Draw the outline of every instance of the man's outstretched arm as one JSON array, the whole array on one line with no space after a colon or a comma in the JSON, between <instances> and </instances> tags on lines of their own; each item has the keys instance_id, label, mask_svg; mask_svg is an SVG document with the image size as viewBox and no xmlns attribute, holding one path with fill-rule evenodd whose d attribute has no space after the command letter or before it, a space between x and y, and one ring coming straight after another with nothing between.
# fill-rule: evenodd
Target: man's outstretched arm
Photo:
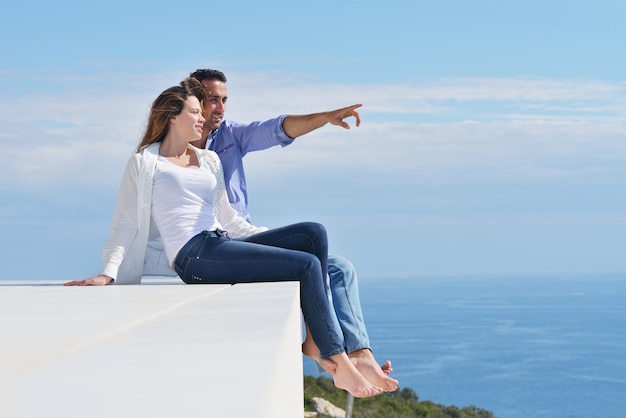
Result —
<instances>
[{"instance_id":1,"label":"man's outstretched arm","mask_svg":"<svg viewBox=\"0 0 626 418\"><path fill-rule=\"evenodd\" d=\"M360 126L360 117L356 109L362 106L362 104L356 104L346 107L331 111L316 113L305 115L288 115L283 122L283 129L289 137L294 138L304 135L329 123L333 125L341 126L346 129L350 129L350 125L342 120L353 115L356 119L356 126Z\"/></svg>"}]
</instances>

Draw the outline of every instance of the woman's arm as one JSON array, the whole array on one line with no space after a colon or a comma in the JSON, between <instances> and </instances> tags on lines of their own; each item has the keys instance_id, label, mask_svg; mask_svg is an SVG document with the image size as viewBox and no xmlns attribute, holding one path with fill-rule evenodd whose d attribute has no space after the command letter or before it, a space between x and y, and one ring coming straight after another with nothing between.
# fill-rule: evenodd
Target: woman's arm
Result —
<instances>
[{"instance_id":1,"label":"woman's arm","mask_svg":"<svg viewBox=\"0 0 626 418\"><path fill-rule=\"evenodd\" d=\"M103 275L99 275L88 279L82 280L76 280L65 283L64 286L90 286L107 285L113 283L114 279L111 277Z\"/></svg>"},{"instance_id":2,"label":"woman's arm","mask_svg":"<svg viewBox=\"0 0 626 418\"><path fill-rule=\"evenodd\" d=\"M125 255L137 232L138 228L138 203L139 195L137 183L140 159L140 154L135 154L129 161L126 167L118 195L109 235L103 249L103 258L104 266L99 275L105 275L116 279L119 267L124 259Z\"/></svg>"}]
</instances>

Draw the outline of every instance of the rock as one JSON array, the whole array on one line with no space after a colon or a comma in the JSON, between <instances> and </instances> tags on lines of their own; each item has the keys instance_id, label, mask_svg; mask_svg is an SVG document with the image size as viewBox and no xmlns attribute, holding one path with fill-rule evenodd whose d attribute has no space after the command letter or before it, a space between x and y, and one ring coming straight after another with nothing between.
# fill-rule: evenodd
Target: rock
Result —
<instances>
[{"instance_id":1,"label":"rock","mask_svg":"<svg viewBox=\"0 0 626 418\"><path fill-rule=\"evenodd\" d=\"M346 412L342 409L337 407L323 398L313 397L311 403L311 407L319 413L324 414L332 418L345 418Z\"/></svg>"}]
</instances>

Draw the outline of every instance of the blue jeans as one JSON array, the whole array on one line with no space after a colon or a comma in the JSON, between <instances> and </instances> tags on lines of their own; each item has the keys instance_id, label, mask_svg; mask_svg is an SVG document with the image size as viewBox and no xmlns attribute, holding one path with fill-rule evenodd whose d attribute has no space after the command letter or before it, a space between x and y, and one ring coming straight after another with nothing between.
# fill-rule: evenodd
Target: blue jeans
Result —
<instances>
[{"instance_id":1,"label":"blue jeans","mask_svg":"<svg viewBox=\"0 0 626 418\"><path fill-rule=\"evenodd\" d=\"M359 296L357 276L354 268L350 261L343 257L335 255L329 255L328 260L328 272L329 280L327 284L329 288L332 304L338 320L343 336L346 352L351 353L357 350L365 348L370 348L370 342L365 325Z\"/></svg>"},{"instance_id":2,"label":"blue jeans","mask_svg":"<svg viewBox=\"0 0 626 418\"><path fill-rule=\"evenodd\" d=\"M231 239L219 231L205 231L197 235L184 245L176 257L174 265L176 272L186 284L229 284L258 282L299 281L301 304L304 318L321 353L323 359L346 351L336 315L331 306L326 290L325 284L327 272L328 248L326 230L320 223L304 222L266 231L243 239Z\"/></svg>"}]
</instances>

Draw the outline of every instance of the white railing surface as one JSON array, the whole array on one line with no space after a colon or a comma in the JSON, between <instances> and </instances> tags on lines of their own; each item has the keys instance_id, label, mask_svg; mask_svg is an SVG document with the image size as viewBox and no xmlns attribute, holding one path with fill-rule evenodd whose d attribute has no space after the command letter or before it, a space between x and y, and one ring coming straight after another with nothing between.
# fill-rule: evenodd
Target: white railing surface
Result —
<instances>
[{"instance_id":1,"label":"white railing surface","mask_svg":"<svg viewBox=\"0 0 626 418\"><path fill-rule=\"evenodd\" d=\"M290 418L303 416L303 393L299 288L297 282L233 285L184 285L174 279L155 279L138 286L64 287L58 282L0 281L0 417L22 418L61 417L246 417Z\"/></svg>"}]
</instances>

